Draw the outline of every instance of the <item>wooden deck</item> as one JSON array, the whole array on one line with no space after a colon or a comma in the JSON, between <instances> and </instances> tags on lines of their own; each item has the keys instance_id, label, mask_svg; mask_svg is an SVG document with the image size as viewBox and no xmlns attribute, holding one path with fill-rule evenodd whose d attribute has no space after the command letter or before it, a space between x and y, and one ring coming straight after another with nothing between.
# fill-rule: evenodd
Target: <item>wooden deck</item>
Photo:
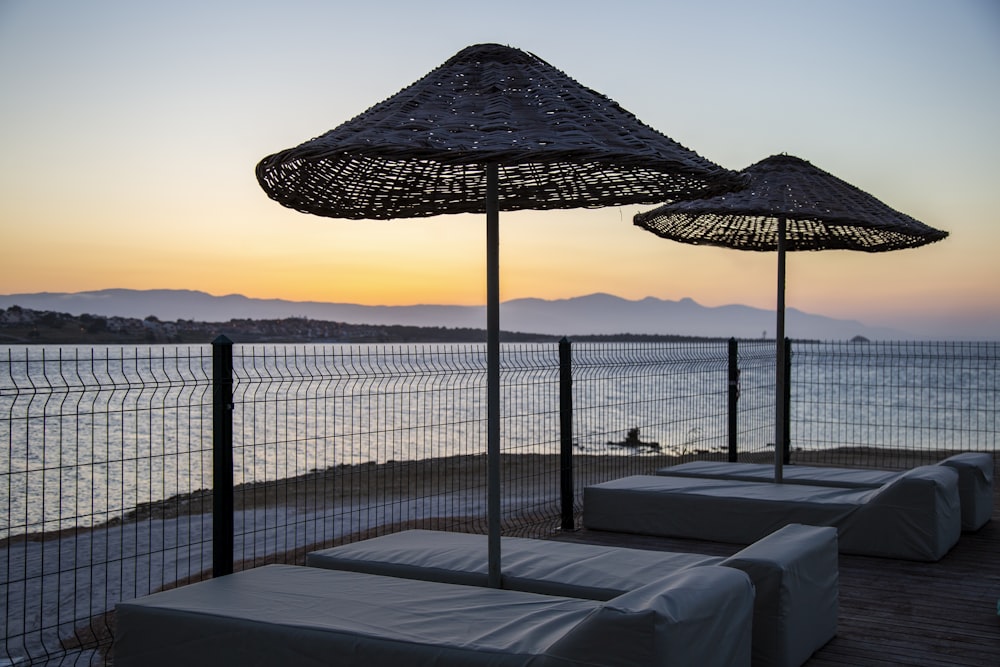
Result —
<instances>
[{"instance_id":1,"label":"wooden deck","mask_svg":"<svg viewBox=\"0 0 1000 667\"><path fill-rule=\"evenodd\" d=\"M806 663L807 667L849 666L1000 666L1000 617L997 612L1000 601L1000 485L996 485L993 520L976 533L964 533L956 547L939 562L927 563L847 555L840 555L840 611L837 636L821 649ZM739 546L708 542L640 536L596 531L580 530L563 534L556 539L649 549L727 555L739 550Z\"/></svg>"}]
</instances>

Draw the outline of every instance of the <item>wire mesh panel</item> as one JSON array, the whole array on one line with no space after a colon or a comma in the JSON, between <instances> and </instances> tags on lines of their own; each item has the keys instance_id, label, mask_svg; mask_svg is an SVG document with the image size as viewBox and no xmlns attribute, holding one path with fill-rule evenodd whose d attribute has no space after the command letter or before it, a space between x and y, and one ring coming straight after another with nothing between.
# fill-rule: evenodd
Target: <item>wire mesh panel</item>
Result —
<instances>
[{"instance_id":1,"label":"wire mesh panel","mask_svg":"<svg viewBox=\"0 0 1000 667\"><path fill-rule=\"evenodd\" d=\"M775 346L774 340L743 340L739 342L738 361L739 371L738 434L738 460L743 461L773 460L774 452L775 422Z\"/></svg>"},{"instance_id":2,"label":"wire mesh panel","mask_svg":"<svg viewBox=\"0 0 1000 667\"><path fill-rule=\"evenodd\" d=\"M6 348L0 366L0 503L7 505L0 514L0 595L4 608L0 658L14 664L92 662L111 642L107 615L117 602L151 592L162 586L203 572L212 557L205 552L211 532L202 515L203 490L211 484L209 375L210 359L203 348L52 348L37 346Z\"/></svg>"},{"instance_id":3,"label":"wire mesh panel","mask_svg":"<svg viewBox=\"0 0 1000 667\"><path fill-rule=\"evenodd\" d=\"M728 345L726 341L624 344L620 343L573 344L574 435L576 467L582 471L581 484L632 474L650 473L658 467L671 464L685 457L727 451ZM591 474L584 472L588 467L594 469Z\"/></svg>"},{"instance_id":4,"label":"wire mesh panel","mask_svg":"<svg viewBox=\"0 0 1000 667\"><path fill-rule=\"evenodd\" d=\"M449 523L476 527L484 521L485 499L485 425L485 348L477 345L332 346L247 346L238 349L235 361L235 453L237 559L251 564L269 560L295 560L310 548L392 530L394 526Z\"/></svg>"},{"instance_id":5,"label":"wire mesh panel","mask_svg":"<svg viewBox=\"0 0 1000 667\"><path fill-rule=\"evenodd\" d=\"M518 535L542 535L551 533L559 518L560 506L560 444L559 361L558 346L550 344L536 345L510 345L501 346L501 408L502 520L504 533Z\"/></svg>"},{"instance_id":6,"label":"wire mesh panel","mask_svg":"<svg viewBox=\"0 0 1000 667\"><path fill-rule=\"evenodd\" d=\"M996 343L916 342L837 342L829 343L795 343L792 367L792 439L793 451L825 450L830 460L874 467L906 467L916 455L933 462L943 453L961 451L995 451L1000 418L997 411L1000 388L1000 346Z\"/></svg>"}]
</instances>

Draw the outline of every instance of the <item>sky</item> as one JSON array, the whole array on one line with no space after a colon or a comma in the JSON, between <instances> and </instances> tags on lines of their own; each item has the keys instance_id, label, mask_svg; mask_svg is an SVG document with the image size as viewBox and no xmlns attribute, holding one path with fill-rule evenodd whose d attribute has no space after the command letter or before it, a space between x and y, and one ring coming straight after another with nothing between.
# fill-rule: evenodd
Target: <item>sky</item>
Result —
<instances>
[{"instance_id":1,"label":"sky","mask_svg":"<svg viewBox=\"0 0 1000 667\"><path fill-rule=\"evenodd\" d=\"M420 220L350 221L309 216L283 207L266 197L253 175L258 160L330 130L417 80L468 45L492 41L532 52L584 85L606 94L645 123L725 168L740 169L778 152L803 158L924 223L950 232L950 238L927 247L880 254L839 251L789 253L786 300L788 307L932 338L1000 340L1000 4L995 0L773 0L712 2L549 0L382 2L259 1L0 0L0 294L85 291L111 288L200 290L211 294L379 305L440 304L481 305L486 301L486 243L483 216L449 215ZM501 298L563 299L602 291L626 298L692 299L706 306L737 304L773 309L776 295L776 255L687 245L663 240L632 225L632 216L650 205L585 210L502 213L500 230Z\"/></svg>"}]
</instances>

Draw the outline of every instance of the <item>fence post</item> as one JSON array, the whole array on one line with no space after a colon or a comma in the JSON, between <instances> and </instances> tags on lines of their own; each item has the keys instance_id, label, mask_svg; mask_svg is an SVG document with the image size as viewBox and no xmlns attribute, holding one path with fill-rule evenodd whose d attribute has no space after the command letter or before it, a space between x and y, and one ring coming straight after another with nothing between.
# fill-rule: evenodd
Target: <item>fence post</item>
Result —
<instances>
[{"instance_id":1,"label":"fence post","mask_svg":"<svg viewBox=\"0 0 1000 667\"><path fill-rule=\"evenodd\" d=\"M791 420L790 416L791 400L791 363L792 349L790 339L786 338L785 343L784 373L785 381L783 401L784 401L784 436L782 445L783 449L783 464L790 464L790 428Z\"/></svg>"},{"instance_id":2,"label":"fence post","mask_svg":"<svg viewBox=\"0 0 1000 667\"><path fill-rule=\"evenodd\" d=\"M213 400L213 578L233 573L234 533L233 500L233 342L224 335L220 335L212 342L213 354L212 396Z\"/></svg>"},{"instance_id":3,"label":"fence post","mask_svg":"<svg viewBox=\"0 0 1000 667\"><path fill-rule=\"evenodd\" d=\"M738 448L737 443L738 421L739 378L740 372L738 365L738 341L734 338L730 338L728 345L728 462L738 462Z\"/></svg>"},{"instance_id":4,"label":"fence post","mask_svg":"<svg viewBox=\"0 0 1000 667\"><path fill-rule=\"evenodd\" d=\"M560 377L559 388L560 410L560 479L561 501L561 529L571 531L575 529L574 514L573 453L573 434L572 430L573 416L571 342L565 337L559 341L559 355Z\"/></svg>"}]
</instances>

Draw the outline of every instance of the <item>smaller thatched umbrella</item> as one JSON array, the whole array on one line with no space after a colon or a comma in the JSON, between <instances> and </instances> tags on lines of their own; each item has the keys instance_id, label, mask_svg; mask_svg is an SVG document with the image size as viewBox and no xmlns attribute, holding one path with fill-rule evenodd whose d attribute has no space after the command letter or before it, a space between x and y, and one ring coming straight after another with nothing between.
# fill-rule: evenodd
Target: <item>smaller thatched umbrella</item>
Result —
<instances>
[{"instance_id":1,"label":"smaller thatched umbrella","mask_svg":"<svg viewBox=\"0 0 1000 667\"><path fill-rule=\"evenodd\" d=\"M747 177L747 186L742 190L713 197L673 202L634 217L635 224L662 237L691 244L720 246L744 250L778 252L776 381L775 480L781 483L784 441L785 341L785 251L839 249L881 252L920 246L943 239L949 233L935 229L891 208L870 195L801 159L788 155L775 155L750 166L741 172Z\"/></svg>"}]
</instances>

